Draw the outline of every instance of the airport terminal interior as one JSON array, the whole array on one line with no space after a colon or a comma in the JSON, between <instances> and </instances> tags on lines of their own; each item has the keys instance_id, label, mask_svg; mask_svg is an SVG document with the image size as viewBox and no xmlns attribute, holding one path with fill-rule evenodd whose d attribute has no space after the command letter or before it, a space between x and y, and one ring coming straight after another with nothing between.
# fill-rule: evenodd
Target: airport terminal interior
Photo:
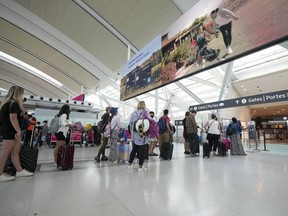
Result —
<instances>
[{"instance_id":1,"label":"airport terminal interior","mask_svg":"<svg viewBox=\"0 0 288 216\"><path fill-rule=\"evenodd\" d=\"M71 128L68 142L75 146L73 169L64 170L54 165L55 136L49 136L48 143L40 143L35 134L29 143L38 150L37 166L33 176L18 178L12 181L0 182L0 216L88 216L93 215L114 216L180 216L184 215L207 216L287 216L288 185L286 181L288 173L288 60L288 26L282 24L287 18L287 1L281 0L272 5L269 0L122 0L117 1L81 0L0 0L0 102L5 98L11 86L21 86L24 90L24 109L39 122L48 121L48 125L64 104L68 104L72 110L69 120L73 124L81 122L83 129L80 134ZM122 122L127 127L131 116L140 101L145 101L148 110L155 112L155 119L159 120L165 109L169 109L169 116L176 129L173 138L174 149L171 160L161 159L158 143L154 150L154 154L145 159L144 165L148 169L139 171L137 158L129 168L126 160L113 163L94 160L102 144L103 133L96 140L96 135L89 138L88 125L96 128L107 107L117 107ZM238 119L242 127L241 141L246 154L242 156L232 155L228 148L226 156L203 157L203 143L207 142L204 126L212 114L216 115L223 129L221 139L226 137L225 131L233 116ZM198 126L199 152L195 157L184 153L183 121L186 111L198 111L195 118ZM228 8L232 13L232 43L226 46L225 36L219 28L213 29L217 19L212 20L215 8ZM270 19L265 23L261 17L265 10ZM205 35L204 51L200 49L203 43L197 42ZM121 142L133 149L129 138ZM110 151L109 144L105 152L108 157ZM4 142L0 138L0 153ZM280 17L279 25L272 23Z\"/></svg>"}]
</instances>

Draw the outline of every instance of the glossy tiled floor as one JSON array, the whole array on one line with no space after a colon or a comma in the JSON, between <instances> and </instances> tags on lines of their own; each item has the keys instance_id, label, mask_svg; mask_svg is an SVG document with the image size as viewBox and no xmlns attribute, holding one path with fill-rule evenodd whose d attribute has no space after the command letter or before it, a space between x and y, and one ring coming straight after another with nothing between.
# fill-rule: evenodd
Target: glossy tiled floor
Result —
<instances>
[{"instance_id":1,"label":"glossy tiled floor","mask_svg":"<svg viewBox=\"0 0 288 216\"><path fill-rule=\"evenodd\" d=\"M131 171L123 164L109 165L105 163L95 163L93 159L99 147L77 147L75 151L75 160L74 169L70 171L61 171L52 166L52 149L41 147L39 155L40 170L35 173L34 177L24 178L9 182L0 183L0 216L35 216L115 216L180 216L185 215L202 216L237 216L241 215L262 216L288 216L288 201L288 145L268 145L269 152L248 152L248 156L230 156L223 158L218 157L209 159L185 157L183 153L183 144L176 144L172 161L161 161L156 157L150 157L150 161L145 164L149 171L138 172L136 163Z\"/></svg>"}]
</instances>

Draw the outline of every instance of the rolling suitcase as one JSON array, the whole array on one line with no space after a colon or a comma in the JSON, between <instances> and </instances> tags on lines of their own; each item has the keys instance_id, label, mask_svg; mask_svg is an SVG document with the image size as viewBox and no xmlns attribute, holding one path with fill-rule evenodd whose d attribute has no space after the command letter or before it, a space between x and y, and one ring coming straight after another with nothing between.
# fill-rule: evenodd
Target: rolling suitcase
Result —
<instances>
[{"instance_id":1,"label":"rolling suitcase","mask_svg":"<svg viewBox=\"0 0 288 216\"><path fill-rule=\"evenodd\" d=\"M210 156L210 147L209 143L205 142L203 144L203 158L207 157L208 159Z\"/></svg>"},{"instance_id":2,"label":"rolling suitcase","mask_svg":"<svg viewBox=\"0 0 288 216\"><path fill-rule=\"evenodd\" d=\"M123 161L121 162L126 163L128 162L131 149L131 145L129 143L125 142L118 142L117 145L117 149L118 161Z\"/></svg>"},{"instance_id":3,"label":"rolling suitcase","mask_svg":"<svg viewBox=\"0 0 288 216\"><path fill-rule=\"evenodd\" d=\"M222 138L222 143L226 145L226 148L227 150L230 149L230 140L227 138Z\"/></svg>"},{"instance_id":4,"label":"rolling suitcase","mask_svg":"<svg viewBox=\"0 0 288 216\"><path fill-rule=\"evenodd\" d=\"M30 172L34 172L36 170L38 157L38 153L39 149L37 147L29 146L22 146L20 152L20 162L23 169L25 169Z\"/></svg>"},{"instance_id":5,"label":"rolling suitcase","mask_svg":"<svg viewBox=\"0 0 288 216\"><path fill-rule=\"evenodd\" d=\"M23 144L21 147L19 155L20 161L20 163L23 169L25 169L30 172L35 172L37 166L38 154L39 150L38 147L34 147L33 144L33 139L35 128L35 126L31 132L30 140L28 145ZM4 171L12 175L15 175L16 173L16 169L13 164L10 155L5 166Z\"/></svg>"},{"instance_id":6,"label":"rolling suitcase","mask_svg":"<svg viewBox=\"0 0 288 216\"><path fill-rule=\"evenodd\" d=\"M174 146L173 143L169 142L167 143L163 143L160 151L160 157L164 159L165 160L170 160L172 159L173 151Z\"/></svg>"},{"instance_id":7,"label":"rolling suitcase","mask_svg":"<svg viewBox=\"0 0 288 216\"><path fill-rule=\"evenodd\" d=\"M61 167L61 168L65 170L74 168L73 167L73 163L75 147L73 145L67 144L68 145L60 146L60 147L57 154L57 168Z\"/></svg>"},{"instance_id":8,"label":"rolling suitcase","mask_svg":"<svg viewBox=\"0 0 288 216\"><path fill-rule=\"evenodd\" d=\"M222 157L226 156L227 149L225 144L222 142L220 142L218 149L218 155Z\"/></svg>"}]
</instances>

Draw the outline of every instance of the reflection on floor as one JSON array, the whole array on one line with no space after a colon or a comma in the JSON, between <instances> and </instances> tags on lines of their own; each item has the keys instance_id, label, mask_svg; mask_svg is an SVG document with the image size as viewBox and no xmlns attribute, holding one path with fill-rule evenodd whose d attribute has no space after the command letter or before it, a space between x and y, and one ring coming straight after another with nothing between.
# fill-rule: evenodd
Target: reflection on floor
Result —
<instances>
[{"instance_id":1,"label":"reflection on floor","mask_svg":"<svg viewBox=\"0 0 288 216\"><path fill-rule=\"evenodd\" d=\"M288 145L267 144L268 151L254 151L252 146L248 152L248 156L234 156L206 158L198 157L184 157L183 144L176 144L172 161L162 161L157 157L151 157L144 163L149 171L139 172L135 163L132 170L128 170L126 165L122 163L110 165L106 162L96 163L94 159L99 147L76 147L74 168L70 171L61 171L52 166L53 150L46 147L41 147L39 154L40 171L36 172L34 177L24 178L9 182L0 182L0 216L25 216L29 215L48 216L93 216L97 215L106 216L142 216L146 215L155 216L209 215L230 216L247 215L276 216L287 215L288 186L287 182L288 168ZM263 149L263 144L259 144L257 149ZM245 143L245 147L250 147Z\"/></svg>"}]
</instances>

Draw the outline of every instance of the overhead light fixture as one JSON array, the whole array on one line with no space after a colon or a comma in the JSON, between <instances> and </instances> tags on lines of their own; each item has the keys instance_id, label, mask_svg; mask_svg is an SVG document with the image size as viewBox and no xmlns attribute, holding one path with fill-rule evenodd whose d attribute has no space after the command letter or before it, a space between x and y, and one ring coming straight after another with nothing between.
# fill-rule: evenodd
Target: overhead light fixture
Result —
<instances>
[{"instance_id":1,"label":"overhead light fixture","mask_svg":"<svg viewBox=\"0 0 288 216\"><path fill-rule=\"evenodd\" d=\"M60 88L64 85L63 84L50 76L41 71L34 67L24 62L9 55L1 51L0 52L0 59L15 66L24 70L42 79L51 83L57 87Z\"/></svg>"}]
</instances>

